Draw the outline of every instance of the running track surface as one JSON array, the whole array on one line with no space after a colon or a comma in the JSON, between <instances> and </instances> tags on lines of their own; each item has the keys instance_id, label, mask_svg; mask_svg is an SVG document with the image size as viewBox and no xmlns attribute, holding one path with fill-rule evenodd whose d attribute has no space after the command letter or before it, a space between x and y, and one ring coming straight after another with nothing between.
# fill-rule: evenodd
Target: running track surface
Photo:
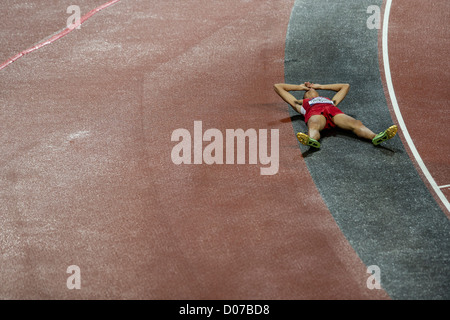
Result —
<instances>
[{"instance_id":1,"label":"running track surface","mask_svg":"<svg viewBox=\"0 0 450 320\"><path fill-rule=\"evenodd\" d=\"M272 84L285 81L285 48L293 8L301 8L303 1L183 1L159 1L145 2L123 0L92 17L65 37L23 57L2 70L0 75L2 128L0 162L1 250L0 297L4 299L390 299L389 291L367 289L367 268L328 208L305 160L311 161L298 146L292 126L298 119L290 117L289 108L273 93ZM170 156L175 143L171 141L172 131L181 128L194 132L194 121L202 121L203 129L279 129L279 172L272 176L260 176L260 165L174 165ZM70 1L23 2L7 0L2 14L0 61L4 61L64 29ZM408 109L412 88L399 84L396 91L409 130L425 163L440 186L448 184L448 138L443 127L440 150L430 150L421 130L433 126L433 118L424 118ZM407 83L411 76L400 64L425 57L394 49L391 64L394 83ZM394 1L392 39L405 48L412 43L404 40L402 23L411 22ZM81 268L82 290L68 290L66 270L72 264ZM105 1L77 1L83 14L102 5ZM352 13L364 23L368 15L361 4ZM386 284L399 297L404 289L402 283ZM444 14L438 7L449 6L441 1L436 3L429 15ZM441 96L432 95L444 104L449 100L444 89ZM425 59L435 73L442 70L432 64L440 61ZM401 149L404 144L400 133L394 142ZM386 112L383 117L389 117L388 98ZM436 198L430 187L428 197ZM425 80L423 86L433 85Z\"/></svg>"}]
</instances>

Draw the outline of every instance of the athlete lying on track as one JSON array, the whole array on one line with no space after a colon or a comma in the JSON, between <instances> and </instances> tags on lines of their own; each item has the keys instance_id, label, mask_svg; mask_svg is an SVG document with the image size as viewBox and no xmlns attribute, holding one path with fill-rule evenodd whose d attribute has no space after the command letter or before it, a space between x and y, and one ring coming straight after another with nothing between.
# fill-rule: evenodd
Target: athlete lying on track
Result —
<instances>
[{"instance_id":1,"label":"athlete lying on track","mask_svg":"<svg viewBox=\"0 0 450 320\"><path fill-rule=\"evenodd\" d=\"M308 134L297 132L297 138L302 144L316 148L320 148L320 133L322 130L336 127L354 132L358 137L371 140L374 145L378 145L383 142L394 137L397 132L397 126L393 125L381 133L376 134L369 129L359 120L355 119L341 111L337 106L346 96L350 88L350 84L335 84L323 85L307 82L299 85L283 84L275 84L274 88L277 94L286 102L291 105L294 109L305 117L305 121L308 127ZM331 90L337 92L332 99L321 97L316 90ZM289 91L306 91L302 100L297 100Z\"/></svg>"}]
</instances>

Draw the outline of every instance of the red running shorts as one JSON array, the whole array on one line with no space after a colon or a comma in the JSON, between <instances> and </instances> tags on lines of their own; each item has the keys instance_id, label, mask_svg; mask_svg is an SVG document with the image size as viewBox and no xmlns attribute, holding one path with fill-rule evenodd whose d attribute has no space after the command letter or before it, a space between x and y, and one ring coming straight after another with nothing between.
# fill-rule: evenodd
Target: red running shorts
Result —
<instances>
[{"instance_id":1,"label":"red running shorts","mask_svg":"<svg viewBox=\"0 0 450 320\"><path fill-rule=\"evenodd\" d=\"M329 106L313 106L305 116L305 121L307 124L311 116L316 115L323 115L326 119L326 124L324 129L327 129L336 127L336 126L332 120L332 118L338 114L345 114L340 109L335 106L331 105L327 105Z\"/></svg>"}]
</instances>

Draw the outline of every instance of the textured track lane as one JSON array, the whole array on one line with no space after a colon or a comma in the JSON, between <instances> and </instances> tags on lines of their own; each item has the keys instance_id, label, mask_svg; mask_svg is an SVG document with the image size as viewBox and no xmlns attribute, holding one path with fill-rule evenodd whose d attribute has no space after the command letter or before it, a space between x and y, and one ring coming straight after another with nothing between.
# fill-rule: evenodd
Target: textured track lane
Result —
<instances>
[{"instance_id":1,"label":"textured track lane","mask_svg":"<svg viewBox=\"0 0 450 320\"><path fill-rule=\"evenodd\" d=\"M113 0L106 3L90 11L86 14L81 17L71 25L53 35L49 38L29 48L18 53L12 57L0 64L0 71L16 61L24 56L50 44L62 38L72 32L76 28L80 28L82 24L94 15L100 11L113 5L121 0Z\"/></svg>"},{"instance_id":2,"label":"textured track lane","mask_svg":"<svg viewBox=\"0 0 450 320\"><path fill-rule=\"evenodd\" d=\"M378 265L381 269L381 283L392 298L448 298L449 290L448 272L450 245L450 226L447 218L421 179L398 137L391 140L382 147L374 148L370 142L361 141L352 135L335 130L322 139L322 150L312 153L301 145L307 165L328 207L352 246L367 265ZM351 2L319 1L313 2L297 0L289 27L286 54L286 81L293 83L308 81L320 83L347 82L352 85L349 95L340 106L346 112L358 118L375 131L381 130L391 125L393 121L388 109L380 76L378 57L377 31L366 28L367 6L375 4L382 6L382 1L365 1ZM295 132L307 130L301 120L293 124Z\"/></svg>"},{"instance_id":3,"label":"textured track lane","mask_svg":"<svg viewBox=\"0 0 450 320\"><path fill-rule=\"evenodd\" d=\"M450 120L449 110L445 107L450 100L450 94L448 90L441 90L435 83L446 83L449 77L446 68L442 66L447 64L449 53L449 45L442 45L450 39L450 31L442 21L449 21L450 2L442 1L434 1L432 5L422 1L403 2L399 1L389 1L386 5L391 4L389 13L387 9L384 20L390 19L383 27L383 59L388 56L386 51L389 50L389 62L383 66L391 67L387 75L391 80L392 84L389 90L395 114L401 121L403 127L408 128L404 136L412 155L411 156L418 165L418 169L424 175L424 179L429 186L450 219L450 208L447 185L450 178L450 168L448 155L450 151L449 128L442 124ZM415 50L411 49L416 41L420 42L422 50ZM424 13L413 19L417 12ZM433 58L430 60L430 52Z\"/></svg>"},{"instance_id":4,"label":"textured track lane","mask_svg":"<svg viewBox=\"0 0 450 320\"><path fill-rule=\"evenodd\" d=\"M296 299L387 299L385 291L368 291L366 268L347 242L323 202L301 157L286 108L273 91L273 84L282 81L286 30L293 2L283 1L148 1L128 0L102 12L69 36L17 61L2 72L1 113L4 119L0 153L1 173L1 297L27 299ZM232 129L280 129L280 171L275 177L261 177L258 165L176 166L170 160L172 130L180 128L191 129L195 120L202 120L205 128ZM81 268L81 290L68 290L66 268L73 263Z\"/></svg>"}]
</instances>

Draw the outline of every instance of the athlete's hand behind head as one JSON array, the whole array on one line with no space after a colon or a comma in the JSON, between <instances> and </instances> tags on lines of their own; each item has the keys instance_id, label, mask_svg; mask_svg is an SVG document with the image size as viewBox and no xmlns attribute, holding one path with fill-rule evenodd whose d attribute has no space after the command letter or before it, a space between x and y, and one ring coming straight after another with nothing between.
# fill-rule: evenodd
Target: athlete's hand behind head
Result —
<instances>
[{"instance_id":1,"label":"athlete's hand behind head","mask_svg":"<svg viewBox=\"0 0 450 320\"><path fill-rule=\"evenodd\" d=\"M321 85L310 82L305 82L305 86L311 89L315 89L315 90L319 89L320 86Z\"/></svg>"}]
</instances>

